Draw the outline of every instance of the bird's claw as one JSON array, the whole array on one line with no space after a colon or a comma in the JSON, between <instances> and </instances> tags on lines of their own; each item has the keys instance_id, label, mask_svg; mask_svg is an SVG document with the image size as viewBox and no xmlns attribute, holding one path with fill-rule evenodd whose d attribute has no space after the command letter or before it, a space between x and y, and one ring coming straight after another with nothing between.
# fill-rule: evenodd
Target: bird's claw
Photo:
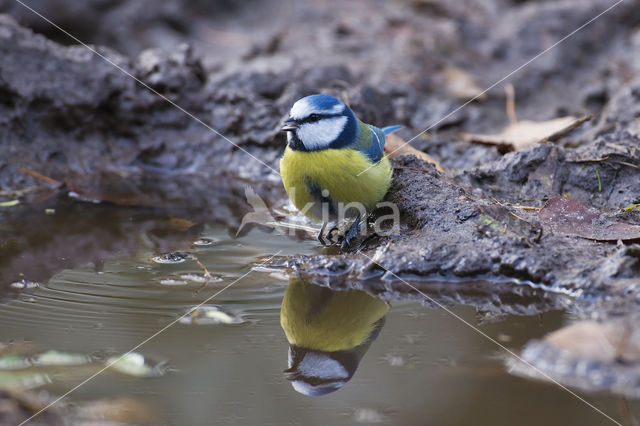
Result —
<instances>
[{"instance_id":1,"label":"bird's claw","mask_svg":"<svg viewBox=\"0 0 640 426\"><path fill-rule=\"evenodd\" d=\"M336 226L335 226L331 228L327 234L327 238L332 244L336 244L340 239L340 235L333 236L335 235L333 234L339 232L339 228Z\"/></svg>"},{"instance_id":2,"label":"bird's claw","mask_svg":"<svg viewBox=\"0 0 640 426\"><path fill-rule=\"evenodd\" d=\"M361 215L359 214L344 235L339 235L339 228L336 226L332 227L325 235L325 230L327 223L324 222L317 237L318 241L325 247L340 244L340 249L344 252L348 250L353 239L358 235L361 223Z\"/></svg>"},{"instance_id":3,"label":"bird's claw","mask_svg":"<svg viewBox=\"0 0 640 426\"><path fill-rule=\"evenodd\" d=\"M350 244L353 239L357 236L360 228L360 222L361 216L359 213L358 215L348 230L343 237L340 245L341 251L346 252L350 248Z\"/></svg>"},{"instance_id":4,"label":"bird's claw","mask_svg":"<svg viewBox=\"0 0 640 426\"><path fill-rule=\"evenodd\" d=\"M317 236L318 241L325 247L331 246L341 241L341 236L335 234L339 232L339 228L336 226L332 227L329 231L325 233L326 223L324 223L321 228Z\"/></svg>"}]
</instances>

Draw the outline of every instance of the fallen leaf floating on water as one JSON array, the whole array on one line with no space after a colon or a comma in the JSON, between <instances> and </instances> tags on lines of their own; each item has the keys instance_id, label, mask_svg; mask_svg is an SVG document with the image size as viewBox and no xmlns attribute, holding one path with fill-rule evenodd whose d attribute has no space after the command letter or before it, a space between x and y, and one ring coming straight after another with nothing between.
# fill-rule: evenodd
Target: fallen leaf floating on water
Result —
<instances>
[{"instance_id":1,"label":"fallen leaf floating on water","mask_svg":"<svg viewBox=\"0 0 640 426\"><path fill-rule=\"evenodd\" d=\"M640 226L618 221L608 214L575 199L556 197L548 200L538 214L538 218L555 232L566 234L599 241L625 241L640 240Z\"/></svg>"},{"instance_id":2,"label":"fallen leaf floating on water","mask_svg":"<svg viewBox=\"0 0 640 426\"><path fill-rule=\"evenodd\" d=\"M135 377L148 377L162 375L164 370L158 365L152 365L143 355L133 352L111 357L106 361L106 365L110 365L112 369L124 374Z\"/></svg>"},{"instance_id":3,"label":"fallen leaf floating on water","mask_svg":"<svg viewBox=\"0 0 640 426\"><path fill-rule=\"evenodd\" d=\"M509 125L499 133L493 135L464 133L460 135L466 141L484 144L495 145L501 148L501 152L506 152L514 150L521 150L534 144L549 141L554 141L560 138L592 118L591 116L585 116L578 118L571 116L567 116L546 121L534 121L526 120L518 121Z\"/></svg>"},{"instance_id":4,"label":"fallen leaf floating on water","mask_svg":"<svg viewBox=\"0 0 640 426\"><path fill-rule=\"evenodd\" d=\"M166 221L169 226L174 229L182 232L186 231L196 225L196 223L184 218L173 216L169 216L168 220Z\"/></svg>"},{"instance_id":5,"label":"fallen leaf floating on water","mask_svg":"<svg viewBox=\"0 0 640 426\"><path fill-rule=\"evenodd\" d=\"M422 160L435 165L436 169L441 172L446 172L434 158L427 154L412 147L401 138L394 134L386 135L384 150L387 154L389 158L393 158L406 155L412 155Z\"/></svg>"},{"instance_id":6,"label":"fallen leaf floating on water","mask_svg":"<svg viewBox=\"0 0 640 426\"><path fill-rule=\"evenodd\" d=\"M182 324L193 324L200 325L209 324L207 325L216 324L241 324L247 321L241 316L233 313L227 312L216 306L207 306L205 305L191 311L186 315L181 318L179 322Z\"/></svg>"},{"instance_id":7,"label":"fallen leaf floating on water","mask_svg":"<svg viewBox=\"0 0 640 426\"><path fill-rule=\"evenodd\" d=\"M14 200L0 202L0 207L12 207L17 205L21 202L20 201L16 199Z\"/></svg>"},{"instance_id":8,"label":"fallen leaf floating on water","mask_svg":"<svg viewBox=\"0 0 640 426\"><path fill-rule=\"evenodd\" d=\"M33 364L39 366L74 366L87 364L91 362L90 356L83 354L69 353L53 350L48 351L33 357Z\"/></svg>"}]
</instances>

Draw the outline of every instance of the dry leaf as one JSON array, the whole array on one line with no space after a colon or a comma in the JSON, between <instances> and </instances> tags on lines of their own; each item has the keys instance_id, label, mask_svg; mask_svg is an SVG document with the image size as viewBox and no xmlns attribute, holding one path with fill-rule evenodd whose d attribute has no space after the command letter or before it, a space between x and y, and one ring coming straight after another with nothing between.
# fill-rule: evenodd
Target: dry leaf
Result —
<instances>
[{"instance_id":1,"label":"dry leaf","mask_svg":"<svg viewBox=\"0 0 640 426\"><path fill-rule=\"evenodd\" d=\"M618 221L607 214L578 200L559 197L555 197L548 200L538 214L538 218L555 232L566 234L599 241L623 241L640 240L640 226Z\"/></svg>"},{"instance_id":2,"label":"dry leaf","mask_svg":"<svg viewBox=\"0 0 640 426\"><path fill-rule=\"evenodd\" d=\"M483 91L481 87L477 85L473 76L467 72L461 69L451 65L446 65L440 75L443 81L444 88L448 93L461 100L468 100L476 98L481 100L485 98L484 94L480 95Z\"/></svg>"},{"instance_id":3,"label":"dry leaf","mask_svg":"<svg viewBox=\"0 0 640 426\"><path fill-rule=\"evenodd\" d=\"M153 424L158 422L157 408L151 406L142 401L126 397L118 397L114 399L108 399L76 403L75 411L67 415L72 418L83 419L76 424L91 424L98 425L121 424Z\"/></svg>"},{"instance_id":4,"label":"dry leaf","mask_svg":"<svg viewBox=\"0 0 640 426\"><path fill-rule=\"evenodd\" d=\"M196 223L184 218L172 216L170 216L168 220L169 224L176 230L181 232L186 231L196 225L198 223Z\"/></svg>"},{"instance_id":5,"label":"dry leaf","mask_svg":"<svg viewBox=\"0 0 640 426\"><path fill-rule=\"evenodd\" d=\"M606 362L613 362L620 357L627 362L640 362L640 333L625 329L624 324L612 323L600 323L595 321L585 320L568 326L551 333L544 340L556 347L569 353L576 358Z\"/></svg>"},{"instance_id":6,"label":"dry leaf","mask_svg":"<svg viewBox=\"0 0 640 426\"><path fill-rule=\"evenodd\" d=\"M501 146L505 151L520 150L537 143L556 140L563 136L585 122L590 120L592 116L585 116L578 118L571 116L567 116L546 121L536 121L524 120L508 125L504 130L497 134L493 135L464 133L461 135L463 139L471 142Z\"/></svg>"},{"instance_id":7,"label":"dry leaf","mask_svg":"<svg viewBox=\"0 0 640 426\"><path fill-rule=\"evenodd\" d=\"M435 165L436 169L441 172L446 172L435 159L429 155L412 147L401 138L394 134L386 135L384 151L391 158L407 155L412 155L422 160Z\"/></svg>"}]
</instances>

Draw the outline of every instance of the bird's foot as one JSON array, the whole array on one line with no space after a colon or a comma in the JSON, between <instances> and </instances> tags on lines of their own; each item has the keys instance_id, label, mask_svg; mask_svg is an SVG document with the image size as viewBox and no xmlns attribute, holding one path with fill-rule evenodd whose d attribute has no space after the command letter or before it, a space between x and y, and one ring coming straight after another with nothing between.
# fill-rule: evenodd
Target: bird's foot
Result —
<instances>
[{"instance_id":1,"label":"bird's foot","mask_svg":"<svg viewBox=\"0 0 640 426\"><path fill-rule=\"evenodd\" d=\"M360 224L361 214L358 215L348 230L343 237L340 246L342 252L345 252L349 250L351 242L358 234L360 228Z\"/></svg>"},{"instance_id":2,"label":"bird's foot","mask_svg":"<svg viewBox=\"0 0 640 426\"><path fill-rule=\"evenodd\" d=\"M319 242L325 247L329 247L336 244L338 240L333 234L340 230L335 226L332 228L325 234L324 230L327 228L327 222L324 222L321 227L317 237Z\"/></svg>"}]
</instances>

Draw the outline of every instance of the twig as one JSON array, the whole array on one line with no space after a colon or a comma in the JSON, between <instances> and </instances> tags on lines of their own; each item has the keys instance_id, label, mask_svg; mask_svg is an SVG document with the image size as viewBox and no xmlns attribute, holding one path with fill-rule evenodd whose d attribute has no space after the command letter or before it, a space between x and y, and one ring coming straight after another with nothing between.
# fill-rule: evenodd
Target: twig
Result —
<instances>
[{"instance_id":1,"label":"twig","mask_svg":"<svg viewBox=\"0 0 640 426\"><path fill-rule=\"evenodd\" d=\"M621 413L623 424L625 426L633 426L633 422L631 414L627 400L625 397L620 397L619 402L619 406Z\"/></svg>"},{"instance_id":2,"label":"twig","mask_svg":"<svg viewBox=\"0 0 640 426\"><path fill-rule=\"evenodd\" d=\"M518 219L525 222L530 225L531 225L530 222L518 215L513 212L509 211L509 214Z\"/></svg>"},{"instance_id":3,"label":"twig","mask_svg":"<svg viewBox=\"0 0 640 426\"><path fill-rule=\"evenodd\" d=\"M518 119L517 119L515 103L515 89L513 84L509 83L505 86L506 100L506 113L508 117L510 124L513 125L517 123Z\"/></svg>"},{"instance_id":4,"label":"twig","mask_svg":"<svg viewBox=\"0 0 640 426\"><path fill-rule=\"evenodd\" d=\"M539 207L525 206L517 205L513 205L511 204L507 205L499 201L494 197L490 197L491 199L499 205L506 208L510 207L512 208L524 210L534 210L538 211L542 209Z\"/></svg>"},{"instance_id":5,"label":"twig","mask_svg":"<svg viewBox=\"0 0 640 426\"><path fill-rule=\"evenodd\" d=\"M20 171L35 178L56 186L60 186L63 185L63 182L57 180L41 174L35 171L21 167L19 167L19 171Z\"/></svg>"},{"instance_id":6,"label":"twig","mask_svg":"<svg viewBox=\"0 0 640 426\"><path fill-rule=\"evenodd\" d=\"M198 289L197 289L192 293L195 295L199 293L205 288L212 276L204 264L194 255L192 255L192 259L201 267L204 272L204 276L205 280Z\"/></svg>"},{"instance_id":7,"label":"twig","mask_svg":"<svg viewBox=\"0 0 640 426\"><path fill-rule=\"evenodd\" d=\"M634 168L639 169L640 169L640 166L630 163L622 161L615 161L613 162L619 164Z\"/></svg>"},{"instance_id":8,"label":"twig","mask_svg":"<svg viewBox=\"0 0 640 426\"><path fill-rule=\"evenodd\" d=\"M516 209L527 210L533 210L538 211L542 209L541 207L524 206L518 205L510 205L508 206Z\"/></svg>"}]
</instances>

